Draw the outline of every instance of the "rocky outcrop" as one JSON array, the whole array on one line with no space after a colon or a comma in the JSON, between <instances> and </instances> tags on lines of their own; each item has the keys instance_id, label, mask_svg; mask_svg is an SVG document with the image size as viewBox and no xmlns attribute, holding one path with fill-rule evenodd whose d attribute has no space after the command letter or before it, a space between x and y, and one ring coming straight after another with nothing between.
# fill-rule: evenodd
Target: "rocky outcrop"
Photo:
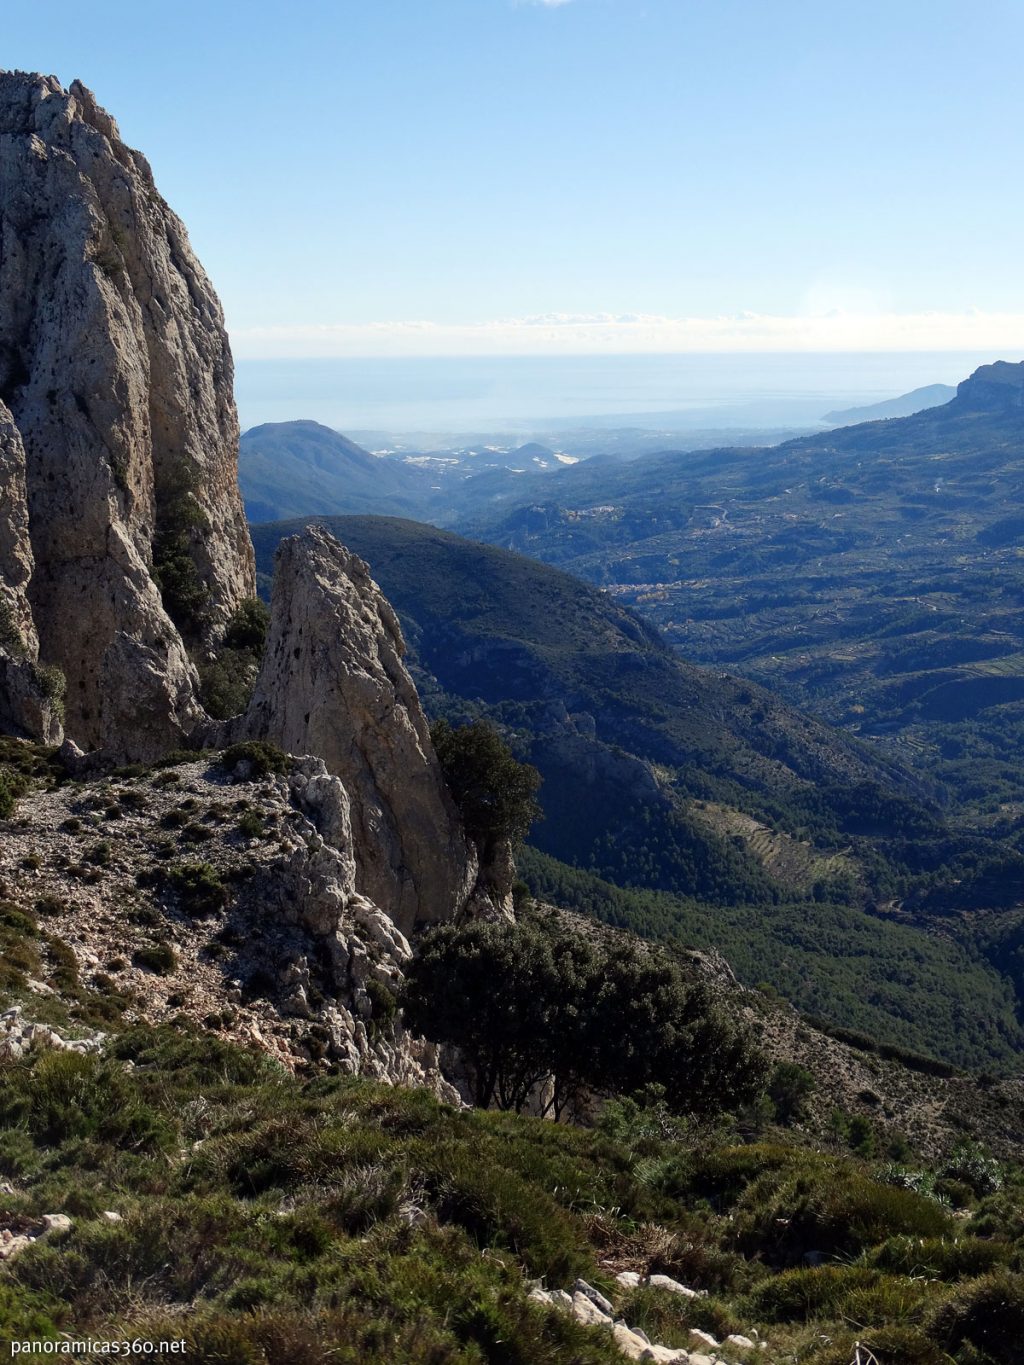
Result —
<instances>
[{"instance_id":1,"label":"rocky outcrop","mask_svg":"<svg viewBox=\"0 0 1024 1365\"><path fill-rule=\"evenodd\" d=\"M347 793L319 759L300 759L284 774L247 774L210 757L120 780L69 783L23 796L16 821L3 824L0 839L0 892L28 917L45 901L47 941L60 941L74 957L79 982L131 1007L135 1016L153 1023L183 1019L264 1051L290 1069L324 1066L397 1084L426 1086L452 1102L459 1097L441 1075L435 1046L406 1030L396 1006L413 949L386 911L359 892ZM102 1036L69 1039L33 1018L32 997L51 997L62 988L44 948L22 983L27 1004L0 1015L0 1061L48 1048L95 1052ZM99 833L96 803L120 812L118 819L103 819L103 866L89 861ZM178 844L173 860L166 858L168 833ZM150 954L156 944L163 956L157 963Z\"/></svg>"},{"instance_id":2,"label":"rocky outcrop","mask_svg":"<svg viewBox=\"0 0 1024 1365\"><path fill-rule=\"evenodd\" d=\"M1024 408L1024 363L1014 363L1000 361L980 367L957 386L956 408L971 411L1000 411Z\"/></svg>"},{"instance_id":3,"label":"rocky outcrop","mask_svg":"<svg viewBox=\"0 0 1024 1365\"><path fill-rule=\"evenodd\" d=\"M255 593L254 561L237 484L238 425L232 392L232 364L219 301L189 245L185 229L158 194L145 158L123 145L116 124L77 81L67 91L52 77L0 72L0 729L58 744L62 705L67 765L83 776L112 759L146 761L181 746L255 737L273 740L292 755L317 755L323 771L304 772L298 800L319 832L316 853L299 857L282 915L304 905L302 925L325 941L344 996L358 1001L366 980L366 951L333 937L332 925L353 922L391 960L403 962L411 929L463 913L499 912L510 898L511 858L496 856L482 877L441 773L416 692L402 661L404 646L396 617L362 562L316 530L282 547L268 648L250 708L226 727L211 721L201 705L198 666L210 661L236 608ZM361 1022L352 1012L336 1021L339 1040L354 1038ZM298 966L289 994L300 1007L305 977Z\"/></svg>"},{"instance_id":4,"label":"rocky outcrop","mask_svg":"<svg viewBox=\"0 0 1024 1365\"><path fill-rule=\"evenodd\" d=\"M476 858L466 840L431 745L427 725L417 694L402 660L404 644L397 618L363 563L320 527L313 527L281 543L277 559L270 630L264 662L248 712L234 725L235 733L271 740L288 752L317 754L340 780L348 797L359 892L387 910L403 934L421 923L449 919L466 905L477 878Z\"/></svg>"},{"instance_id":5,"label":"rocky outcrop","mask_svg":"<svg viewBox=\"0 0 1024 1365\"><path fill-rule=\"evenodd\" d=\"M0 719L19 735L37 737L48 743L60 743L62 732L56 696L52 695L54 678L48 686L38 667L38 639L28 595L34 560L29 536L24 447L10 410L0 401Z\"/></svg>"},{"instance_id":6,"label":"rocky outcrop","mask_svg":"<svg viewBox=\"0 0 1024 1365\"><path fill-rule=\"evenodd\" d=\"M0 72L0 395L5 457L20 444L24 452L24 493L18 490L16 514L0 530L0 564L6 599L19 598L24 639L38 638L39 658L67 677L66 730L81 745L143 758L179 741L200 719L197 678L181 635L198 655L214 643L239 602L255 592L252 554L237 487L238 426L232 393L232 364L219 303L188 242L185 229L157 192L147 161L122 143L116 125L79 82L65 91L53 77ZM189 590L166 604L156 584L160 569Z\"/></svg>"}]
</instances>

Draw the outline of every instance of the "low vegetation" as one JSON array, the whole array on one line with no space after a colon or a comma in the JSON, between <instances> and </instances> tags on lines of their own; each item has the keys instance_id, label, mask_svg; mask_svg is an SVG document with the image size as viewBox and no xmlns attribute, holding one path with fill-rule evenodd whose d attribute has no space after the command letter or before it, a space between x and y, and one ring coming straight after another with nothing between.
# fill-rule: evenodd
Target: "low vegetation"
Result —
<instances>
[{"instance_id":1,"label":"low vegetation","mask_svg":"<svg viewBox=\"0 0 1024 1365\"><path fill-rule=\"evenodd\" d=\"M56 1339L63 1330L93 1336L185 1337L192 1359L223 1362L357 1361L396 1364L619 1365L609 1336L526 1299L527 1278L568 1289L580 1274L612 1294L619 1312L659 1341L692 1346L689 1331L758 1331L769 1343L765 1364L848 1365L858 1340L884 1365L1014 1365L1024 1310L1019 1172L1006 1170L999 1192L971 1202L966 1222L937 1199L885 1183L884 1168L860 1159L769 1141L743 1145L729 1121L672 1120L641 1105L611 1107L597 1127L585 1128L503 1113L452 1109L421 1091L394 1090L337 1076L298 1081L259 1056L180 1028L134 1028L116 1034L105 1058L52 1052L0 1068L0 1172L16 1191L2 1196L8 1221L64 1210L74 1219L71 1231L42 1240L7 1265L0 1286L7 1333ZM661 1271L708 1293L691 1301L650 1289L619 1290L612 1279L618 1269Z\"/></svg>"}]
</instances>

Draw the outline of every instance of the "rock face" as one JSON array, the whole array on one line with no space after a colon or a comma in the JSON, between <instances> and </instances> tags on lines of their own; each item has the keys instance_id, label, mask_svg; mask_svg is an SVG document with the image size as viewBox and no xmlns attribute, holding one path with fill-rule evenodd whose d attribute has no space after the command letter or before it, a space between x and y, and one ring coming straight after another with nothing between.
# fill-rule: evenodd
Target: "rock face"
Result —
<instances>
[{"instance_id":1,"label":"rock face","mask_svg":"<svg viewBox=\"0 0 1024 1365\"><path fill-rule=\"evenodd\" d=\"M957 406L972 411L995 411L1024 408L1024 363L1013 363L999 361L981 367L958 385L957 392Z\"/></svg>"},{"instance_id":2,"label":"rock face","mask_svg":"<svg viewBox=\"0 0 1024 1365\"><path fill-rule=\"evenodd\" d=\"M212 722L200 703L198 666L211 661L238 606L255 595L254 561L237 482L238 431L231 358L219 303L178 220L159 196L145 158L124 146L114 122L77 81L66 92L53 77L0 72L0 730L58 744L65 731L64 753L80 776L118 760L150 760L181 746L262 737L301 757L290 786L275 790L267 814L298 827L279 841L287 856L268 883L269 901L248 904L247 934L272 964L287 939L281 1007L286 1017L316 1018L334 1056L350 1068L413 1081L435 1067L421 1045L375 1015L412 953L404 936L418 925L469 914L500 913L509 899L511 860L498 855L482 873L443 778L416 692L402 661L404 646L396 616L362 563L322 531L309 532L281 547L267 652L249 709L227 724ZM135 874L145 854L134 845Z\"/></svg>"},{"instance_id":3,"label":"rock face","mask_svg":"<svg viewBox=\"0 0 1024 1365\"><path fill-rule=\"evenodd\" d=\"M3 504L0 555L6 602L15 599L25 645L67 677L66 730L84 748L120 749L128 757L148 757L187 733L200 718L195 670L156 585L160 569L188 587L190 612L174 611L194 653L214 644L240 600L255 594L253 559L237 486L238 425L232 394L232 364L218 299L190 248L184 228L157 193L146 159L122 144L116 125L79 82L66 91L51 77L0 72L0 420L5 482L22 446L25 480Z\"/></svg>"},{"instance_id":4,"label":"rock face","mask_svg":"<svg viewBox=\"0 0 1024 1365\"><path fill-rule=\"evenodd\" d=\"M28 594L34 563L28 525L24 446L9 409L0 401L0 715L18 735L38 737L48 743L60 743L62 731L56 697L49 697L37 665L39 644Z\"/></svg>"},{"instance_id":5,"label":"rock face","mask_svg":"<svg viewBox=\"0 0 1024 1365\"><path fill-rule=\"evenodd\" d=\"M408 933L415 924L449 919L466 904L477 877L476 861L444 783L415 689L402 660L404 644L397 618L361 560L315 526L281 543L277 560L267 652L249 710L235 725L235 733L272 740L290 753L318 755L341 781L348 795L359 892L388 910L401 931Z\"/></svg>"}]
</instances>

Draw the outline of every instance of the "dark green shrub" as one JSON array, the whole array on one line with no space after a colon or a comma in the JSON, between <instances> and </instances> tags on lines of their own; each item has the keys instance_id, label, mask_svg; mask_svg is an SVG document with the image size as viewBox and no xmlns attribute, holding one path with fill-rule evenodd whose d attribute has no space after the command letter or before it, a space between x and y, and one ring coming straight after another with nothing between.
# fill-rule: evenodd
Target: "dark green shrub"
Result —
<instances>
[{"instance_id":1,"label":"dark green shrub","mask_svg":"<svg viewBox=\"0 0 1024 1365\"><path fill-rule=\"evenodd\" d=\"M91 1137L136 1150L162 1150L173 1139L169 1125L143 1101L122 1068L96 1057L67 1051L51 1051L42 1054L31 1066L21 1066L7 1073L5 1086L0 1091L0 1123L17 1122L39 1142L56 1145L69 1139Z\"/></svg>"},{"instance_id":2,"label":"dark green shrub","mask_svg":"<svg viewBox=\"0 0 1024 1365\"><path fill-rule=\"evenodd\" d=\"M878 1270L857 1266L830 1266L788 1270L767 1278L751 1291L744 1304L744 1309L757 1319L774 1322L845 1318L862 1324L881 1323L890 1320L907 1321L920 1311L931 1295L930 1287L924 1281L884 1274Z\"/></svg>"},{"instance_id":3,"label":"dark green shrub","mask_svg":"<svg viewBox=\"0 0 1024 1365\"><path fill-rule=\"evenodd\" d=\"M242 601L226 627L223 644L229 649L252 652L258 659L263 657L269 627L270 613L268 608L259 598L249 598Z\"/></svg>"},{"instance_id":4,"label":"dark green shrub","mask_svg":"<svg viewBox=\"0 0 1024 1365\"><path fill-rule=\"evenodd\" d=\"M892 1273L952 1281L980 1276L1006 1265L1013 1251L1008 1243L969 1237L917 1238L901 1237L891 1238L864 1255L865 1265Z\"/></svg>"},{"instance_id":5,"label":"dark green shrub","mask_svg":"<svg viewBox=\"0 0 1024 1365\"><path fill-rule=\"evenodd\" d=\"M34 909L37 914L47 917L61 915L69 909L67 902L54 895L46 895L37 899L34 904Z\"/></svg>"},{"instance_id":6,"label":"dark green shrub","mask_svg":"<svg viewBox=\"0 0 1024 1365\"><path fill-rule=\"evenodd\" d=\"M411 1026L435 1040L459 1046L470 1071L477 1105L519 1110L543 1076L553 1077L550 1110L557 1119L586 1091L608 1094L638 1093L656 1084L669 1107L681 1112L711 1112L752 1099L763 1083L763 1061L749 1037L715 1008L705 988L687 984L675 964L657 954L619 945L601 950L579 935L563 929L556 918L539 918L514 924L472 923L462 927L444 926L425 935L408 973L404 1006Z\"/></svg>"},{"instance_id":7,"label":"dark green shrub","mask_svg":"<svg viewBox=\"0 0 1024 1365\"><path fill-rule=\"evenodd\" d=\"M266 833L266 826L264 817L254 811L249 810L242 813L239 818L237 824L238 833L245 838L257 838Z\"/></svg>"},{"instance_id":8,"label":"dark green shrub","mask_svg":"<svg viewBox=\"0 0 1024 1365\"><path fill-rule=\"evenodd\" d=\"M85 854L86 860L98 867L108 866L112 860L112 844L107 840L101 840L92 846Z\"/></svg>"},{"instance_id":9,"label":"dark green shrub","mask_svg":"<svg viewBox=\"0 0 1024 1365\"><path fill-rule=\"evenodd\" d=\"M805 1114L808 1100L815 1088L814 1078L806 1068L791 1062L785 1061L777 1064L772 1072L767 1088L767 1093L775 1107L776 1116L781 1123L788 1124L798 1120Z\"/></svg>"},{"instance_id":10,"label":"dark green shrub","mask_svg":"<svg viewBox=\"0 0 1024 1365\"><path fill-rule=\"evenodd\" d=\"M158 975L168 975L174 972L177 966L177 956L169 944L159 944L145 945L136 950L133 956L134 963Z\"/></svg>"},{"instance_id":11,"label":"dark green shrub","mask_svg":"<svg viewBox=\"0 0 1024 1365\"><path fill-rule=\"evenodd\" d=\"M221 767L239 780L254 780L272 773L283 773L289 771L289 759L279 747L271 742L250 740L237 743L224 750L219 759ZM243 777L237 776L240 769L245 771Z\"/></svg>"},{"instance_id":12,"label":"dark green shrub","mask_svg":"<svg viewBox=\"0 0 1024 1365\"><path fill-rule=\"evenodd\" d=\"M961 1286L936 1311L930 1322L931 1335L945 1350L961 1352L968 1346L980 1355L962 1358L1007 1365L1019 1365L1024 1334L1024 1275L1000 1271Z\"/></svg>"},{"instance_id":13,"label":"dark green shrub","mask_svg":"<svg viewBox=\"0 0 1024 1365\"><path fill-rule=\"evenodd\" d=\"M391 1031L398 1009L398 1002L394 991L375 978L369 977L364 985L372 1005L371 1028L374 1033Z\"/></svg>"},{"instance_id":14,"label":"dark green shrub","mask_svg":"<svg viewBox=\"0 0 1024 1365\"><path fill-rule=\"evenodd\" d=\"M6 819L13 813L17 799L24 794L28 787L28 781L23 775L3 765L0 769L0 819Z\"/></svg>"},{"instance_id":15,"label":"dark green shrub","mask_svg":"<svg viewBox=\"0 0 1024 1365\"><path fill-rule=\"evenodd\" d=\"M165 884L177 896L182 909L191 916L200 917L213 914L224 907L228 901L229 891L219 872L211 864L203 862L168 867L164 874Z\"/></svg>"},{"instance_id":16,"label":"dark green shrub","mask_svg":"<svg viewBox=\"0 0 1024 1365\"><path fill-rule=\"evenodd\" d=\"M542 814L536 799L541 777L535 768L518 762L506 744L491 726L481 720L454 730L444 719L431 727L431 738L447 783L464 822L467 834L478 845L485 860L495 846L508 839L514 845L521 844L533 822Z\"/></svg>"},{"instance_id":17,"label":"dark green shrub","mask_svg":"<svg viewBox=\"0 0 1024 1365\"><path fill-rule=\"evenodd\" d=\"M856 1254L893 1236L940 1237L948 1234L952 1225L948 1213L932 1200L908 1190L879 1183L852 1163L829 1162L810 1155L798 1156L792 1152L782 1165L755 1178L739 1197L733 1212L733 1232L738 1248L748 1254L761 1254L777 1264L794 1264L810 1251L826 1255Z\"/></svg>"},{"instance_id":18,"label":"dark green shrub","mask_svg":"<svg viewBox=\"0 0 1024 1365\"><path fill-rule=\"evenodd\" d=\"M174 471L165 472L157 489L157 532L153 544L153 575L161 592L164 609L185 636L193 639L202 634L209 624L210 592L197 567L192 555L192 543L210 530L210 522L194 496L198 481L198 471L189 463L182 460Z\"/></svg>"}]
</instances>

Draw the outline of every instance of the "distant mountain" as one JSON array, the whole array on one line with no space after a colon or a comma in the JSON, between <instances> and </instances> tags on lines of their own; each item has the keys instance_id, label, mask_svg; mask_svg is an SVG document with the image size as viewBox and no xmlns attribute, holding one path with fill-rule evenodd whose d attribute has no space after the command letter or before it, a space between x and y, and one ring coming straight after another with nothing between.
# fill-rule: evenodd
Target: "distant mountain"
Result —
<instances>
[{"instance_id":1,"label":"distant mountain","mask_svg":"<svg viewBox=\"0 0 1024 1365\"><path fill-rule=\"evenodd\" d=\"M986 365L961 384L953 401L908 417L848 427L766 449L662 454L625 465L584 464L549 476L542 494L464 525L467 533L542 558L598 584L659 626L689 660L737 670L781 691L790 701L859 733L944 783L960 804L960 817L1008 829L1024 842L1024 702L1024 506L1024 363Z\"/></svg>"},{"instance_id":2,"label":"distant mountain","mask_svg":"<svg viewBox=\"0 0 1024 1365\"><path fill-rule=\"evenodd\" d=\"M904 395L870 405L828 412L821 419L838 427L879 420L909 416L927 409L949 403L956 395L956 388L941 383L915 389Z\"/></svg>"},{"instance_id":3,"label":"distant mountain","mask_svg":"<svg viewBox=\"0 0 1024 1365\"><path fill-rule=\"evenodd\" d=\"M304 515L349 513L369 511L414 512L429 493L429 480L423 472L402 462L376 457L337 432L312 420L262 424L244 433L240 442L239 480L249 521L259 522Z\"/></svg>"}]
</instances>

